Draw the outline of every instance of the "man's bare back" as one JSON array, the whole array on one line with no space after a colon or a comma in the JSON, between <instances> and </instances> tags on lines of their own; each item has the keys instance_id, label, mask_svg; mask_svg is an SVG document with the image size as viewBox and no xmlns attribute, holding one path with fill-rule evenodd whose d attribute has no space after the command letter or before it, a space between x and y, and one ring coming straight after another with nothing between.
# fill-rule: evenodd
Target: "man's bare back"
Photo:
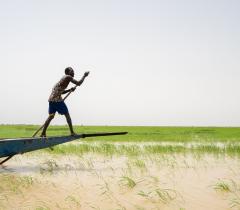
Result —
<instances>
[{"instance_id":1,"label":"man's bare back","mask_svg":"<svg viewBox=\"0 0 240 210\"><path fill-rule=\"evenodd\" d=\"M55 102L59 102L63 100L61 96L62 95L69 84L71 81L74 84L79 85L79 82L72 77L73 76L68 75L64 75L58 83L56 83L52 90L52 92L50 96L48 101Z\"/></svg>"}]
</instances>

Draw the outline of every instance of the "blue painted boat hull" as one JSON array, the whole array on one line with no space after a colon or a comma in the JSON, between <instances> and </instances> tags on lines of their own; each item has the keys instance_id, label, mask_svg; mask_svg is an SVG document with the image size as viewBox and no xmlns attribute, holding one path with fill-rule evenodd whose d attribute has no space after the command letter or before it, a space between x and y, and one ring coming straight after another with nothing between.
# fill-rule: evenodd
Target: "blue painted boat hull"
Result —
<instances>
[{"instance_id":1,"label":"blue painted boat hull","mask_svg":"<svg viewBox=\"0 0 240 210\"><path fill-rule=\"evenodd\" d=\"M18 154L22 154L28 152L30 152L36 150L54 146L60 144L64 143L78 139L82 137L81 135L76 135L78 136L63 136L59 137L39 138L30 138L12 139L8 139L0 140L0 157L5 157L14 155Z\"/></svg>"},{"instance_id":2,"label":"blue painted boat hull","mask_svg":"<svg viewBox=\"0 0 240 210\"><path fill-rule=\"evenodd\" d=\"M120 135L124 135L128 133L126 132L120 132L116 133L102 133L86 134L82 134L71 136L48 137L46 138L29 138L9 139L4 139L0 140L0 159L1 157L5 157L12 156L18 154L22 154L28 152L41 149L50 147L68 142L82 138L90 137L103 136Z\"/></svg>"}]
</instances>

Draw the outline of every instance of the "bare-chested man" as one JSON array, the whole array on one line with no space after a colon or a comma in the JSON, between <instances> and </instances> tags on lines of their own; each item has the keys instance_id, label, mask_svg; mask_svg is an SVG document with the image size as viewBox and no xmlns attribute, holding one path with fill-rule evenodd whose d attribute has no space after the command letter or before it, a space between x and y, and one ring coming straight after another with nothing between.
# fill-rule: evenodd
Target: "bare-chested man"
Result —
<instances>
[{"instance_id":1,"label":"bare-chested man","mask_svg":"<svg viewBox=\"0 0 240 210\"><path fill-rule=\"evenodd\" d=\"M69 84L71 82L76 85L80 86L83 82L85 78L89 75L89 72L85 72L81 80L78 81L74 79L74 71L71 67L67 67L65 70L65 74L57 84L53 87L52 92L49 98L49 116L44 125L41 135L41 137L46 137L46 131L51 121L54 117L56 112L57 112L62 115L65 115L71 134L71 135L75 135L74 131L73 130L71 118L67 107L62 98L61 95L75 90L75 88L70 88L72 89L65 90Z\"/></svg>"}]
</instances>

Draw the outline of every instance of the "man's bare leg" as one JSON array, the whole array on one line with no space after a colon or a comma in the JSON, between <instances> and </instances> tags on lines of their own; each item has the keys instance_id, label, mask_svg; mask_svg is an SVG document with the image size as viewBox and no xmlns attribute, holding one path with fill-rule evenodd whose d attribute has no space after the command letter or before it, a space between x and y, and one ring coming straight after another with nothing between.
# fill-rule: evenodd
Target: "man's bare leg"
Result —
<instances>
[{"instance_id":1,"label":"man's bare leg","mask_svg":"<svg viewBox=\"0 0 240 210\"><path fill-rule=\"evenodd\" d=\"M70 116L68 112L67 114L65 114L66 119L71 133L71 135L76 135L74 131L73 130L72 121Z\"/></svg>"},{"instance_id":2,"label":"man's bare leg","mask_svg":"<svg viewBox=\"0 0 240 210\"><path fill-rule=\"evenodd\" d=\"M46 131L49 125L53 118L54 118L55 114L50 114L44 124L44 126L42 132L40 136L42 137L46 137Z\"/></svg>"}]
</instances>

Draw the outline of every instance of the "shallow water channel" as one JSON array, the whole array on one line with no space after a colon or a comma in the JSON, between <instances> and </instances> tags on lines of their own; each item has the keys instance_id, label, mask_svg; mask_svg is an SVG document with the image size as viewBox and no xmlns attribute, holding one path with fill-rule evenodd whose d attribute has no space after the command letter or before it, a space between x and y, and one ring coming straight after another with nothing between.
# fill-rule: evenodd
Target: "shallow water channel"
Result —
<instances>
[{"instance_id":1,"label":"shallow water channel","mask_svg":"<svg viewBox=\"0 0 240 210\"><path fill-rule=\"evenodd\" d=\"M230 157L225 155L221 155L165 154L158 155L150 154L144 154L136 156L108 156L96 154L86 154L82 156L68 155L53 155L43 152L37 152L14 157L4 168L0 168L0 209L79 209L88 210L93 209L112 210L116 209L143 210L157 209L166 210L204 210L208 209L215 210L240 209L240 164L239 157Z\"/></svg>"}]
</instances>

